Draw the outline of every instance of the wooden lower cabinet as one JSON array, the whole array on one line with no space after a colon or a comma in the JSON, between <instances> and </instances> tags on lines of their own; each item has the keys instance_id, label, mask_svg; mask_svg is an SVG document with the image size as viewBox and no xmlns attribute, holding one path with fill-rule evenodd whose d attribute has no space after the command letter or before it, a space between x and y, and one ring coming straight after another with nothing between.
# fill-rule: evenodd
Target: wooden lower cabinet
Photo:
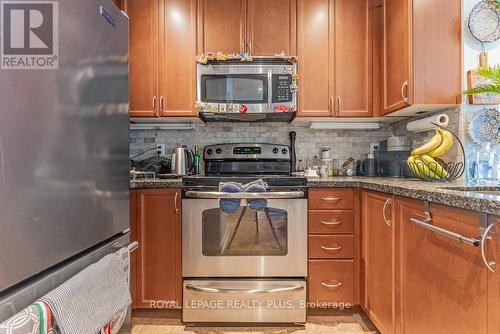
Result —
<instances>
[{"instance_id":1,"label":"wooden lower cabinet","mask_svg":"<svg viewBox=\"0 0 500 334\"><path fill-rule=\"evenodd\" d=\"M308 209L308 299L310 308L335 308L348 303L355 305L359 305L359 272L360 242L359 238L360 218L360 189L344 188L316 188L309 190Z\"/></svg>"},{"instance_id":2,"label":"wooden lower cabinet","mask_svg":"<svg viewBox=\"0 0 500 334\"><path fill-rule=\"evenodd\" d=\"M500 216L490 216L487 223L495 225L488 236L492 239L487 240L486 257L494 272L488 270L488 334L500 333Z\"/></svg>"},{"instance_id":3,"label":"wooden lower cabinet","mask_svg":"<svg viewBox=\"0 0 500 334\"><path fill-rule=\"evenodd\" d=\"M362 301L362 305L369 317L377 327L382 334L390 333L394 333L395 311L395 254L394 250L396 241L393 214L393 196L386 194L367 191L363 191L362 196L362 233L363 237L362 244L362 261L364 265L364 287L365 295Z\"/></svg>"},{"instance_id":4,"label":"wooden lower cabinet","mask_svg":"<svg viewBox=\"0 0 500 334\"><path fill-rule=\"evenodd\" d=\"M131 229L132 239L139 241L139 246L134 255L132 264L133 308L180 308L182 304L181 244L181 189L142 189L131 191Z\"/></svg>"},{"instance_id":5,"label":"wooden lower cabinet","mask_svg":"<svg viewBox=\"0 0 500 334\"><path fill-rule=\"evenodd\" d=\"M498 307L488 310L488 300L492 297L498 299L498 289L495 296L489 296L492 292L488 290L488 272L482 260L480 248L468 245L431 231L423 227L410 222L411 217L423 221L424 215L422 201L399 198L395 199L395 209L397 223L396 227L400 243L398 251L400 258L399 283L395 291L400 290L400 304L398 309L400 320L400 332L406 334L436 333L475 334L488 333L488 320L489 312L495 312L498 319ZM432 219L431 224L475 239L480 235L479 214L475 212L439 205L430 204Z\"/></svg>"},{"instance_id":6,"label":"wooden lower cabinet","mask_svg":"<svg viewBox=\"0 0 500 334\"><path fill-rule=\"evenodd\" d=\"M309 302L313 304L318 303L330 302L354 304L354 261L351 259L345 260L309 260L308 296Z\"/></svg>"}]
</instances>

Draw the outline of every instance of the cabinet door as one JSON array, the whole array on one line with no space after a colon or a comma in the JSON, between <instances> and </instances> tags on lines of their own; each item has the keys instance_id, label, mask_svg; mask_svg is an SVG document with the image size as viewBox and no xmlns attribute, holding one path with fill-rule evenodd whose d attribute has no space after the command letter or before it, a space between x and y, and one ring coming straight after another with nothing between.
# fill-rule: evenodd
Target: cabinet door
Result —
<instances>
[{"instance_id":1,"label":"cabinet door","mask_svg":"<svg viewBox=\"0 0 500 334\"><path fill-rule=\"evenodd\" d=\"M409 0L384 0L383 9L383 100L384 108L383 113L386 114L402 108L408 105L409 101L408 95L411 90L408 86L410 83L410 26L411 28Z\"/></svg>"},{"instance_id":2,"label":"cabinet door","mask_svg":"<svg viewBox=\"0 0 500 334\"><path fill-rule=\"evenodd\" d=\"M239 53L245 50L245 30L246 0L199 0L198 19L198 53L217 52L219 51L229 53Z\"/></svg>"},{"instance_id":3,"label":"cabinet door","mask_svg":"<svg viewBox=\"0 0 500 334\"><path fill-rule=\"evenodd\" d=\"M362 227L363 257L365 265L365 295L364 306L370 318L382 334L393 333L394 309L394 297L395 285L394 278L395 268L394 257L395 237L392 213L393 209L392 200L392 196L380 193L376 193L364 191L362 197Z\"/></svg>"},{"instance_id":4,"label":"cabinet door","mask_svg":"<svg viewBox=\"0 0 500 334\"><path fill-rule=\"evenodd\" d=\"M433 333L476 334L487 333L488 299L487 272L482 260L479 247L473 247L410 222L411 218L424 220L422 201L397 198L395 207L396 211L397 223L400 228L400 241L401 267L400 276L402 333L409 334ZM440 205L431 205L432 225L469 237L477 238L480 234L478 213Z\"/></svg>"},{"instance_id":5,"label":"cabinet door","mask_svg":"<svg viewBox=\"0 0 500 334\"><path fill-rule=\"evenodd\" d=\"M333 77L334 59L333 55L334 45L333 22L333 0L298 0L297 11L298 16L297 29L298 35L297 46L299 62L298 64L299 78L299 105L298 116L331 116L333 93Z\"/></svg>"},{"instance_id":6,"label":"cabinet door","mask_svg":"<svg viewBox=\"0 0 500 334\"><path fill-rule=\"evenodd\" d=\"M158 107L158 100L157 96L158 86L158 22L159 4L157 0L125 0L125 9L129 17L129 78L130 112L130 116L145 117L151 117L156 116L156 111Z\"/></svg>"},{"instance_id":7,"label":"cabinet door","mask_svg":"<svg viewBox=\"0 0 500 334\"><path fill-rule=\"evenodd\" d=\"M371 39L371 0L335 0L335 103L335 116L349 116L368 117L372 116L371 85L372 78L371 67L372 53L370 45Z\"/></svg>"},{"instance_id":8,"label":"cabinet door","mask_svg":"<svg viewBox=\"0 0 500 334\"><path fill-rule=\"evenodd\" d=\"M136 269L137 285L137 306L143 308L155 308L155 301L169 301L162 304L162 307L177 308L182 306L181 248L180 189L146 189L137 192L137 237L140 245L137 251L137 265Z\"/></svg>"},{"instance_id":9,"label":"cabinet door","mask_svg":"<svg viewBox=\"0 0 500 334\"><path fill-rule=\"evenodd\" d=\"M247 41L250 53L256 56L272 56L283 51L288 55L296 55L296 0L248 0L247 29Z\"/></svg>"},{"instance_id":10,"label":"cabinet door","mask_svg":"<svg viewBox=\"0 0 500 334\"><path fill-rule=\"evenodd\" d=\"M161 28L159 36L160 45L159 90L159 104L160 116L191 116L195 115L194 110L195 98L195 67L196 45L196 0L160 0L160 26Z\"/></svg>"},{"instance_id":11,"label":"cabinet door","mask_svg":"<svg viewBox=\"0 0 500 334\"><path fill-rule=\"evenodd\" d=\"M495 226L489 234L490 239L487 242L487 259L495 272L488 271L488 334L500 333L500 216L490 216L488 222L490 224L494 224Z\"/></svg>"}]
</instances>

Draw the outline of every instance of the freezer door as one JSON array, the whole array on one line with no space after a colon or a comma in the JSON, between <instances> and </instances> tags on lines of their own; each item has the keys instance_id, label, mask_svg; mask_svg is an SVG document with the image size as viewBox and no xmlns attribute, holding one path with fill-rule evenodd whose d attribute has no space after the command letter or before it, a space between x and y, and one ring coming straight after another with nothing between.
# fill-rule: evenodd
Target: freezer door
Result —
<instances>
[{"instance_id":1,"label":"freezer door","mask_svg":"<svg viewBox=\"0 0 500 334\"><path fill-rule=\"evenodd\" d=\"M128 18L109 0L57 0L58 12L53 12L58 22L58 69L0 69L0 295L7 288L129 228L128 181L129 122L128 117Z\"/></svg>"}]
</instances>

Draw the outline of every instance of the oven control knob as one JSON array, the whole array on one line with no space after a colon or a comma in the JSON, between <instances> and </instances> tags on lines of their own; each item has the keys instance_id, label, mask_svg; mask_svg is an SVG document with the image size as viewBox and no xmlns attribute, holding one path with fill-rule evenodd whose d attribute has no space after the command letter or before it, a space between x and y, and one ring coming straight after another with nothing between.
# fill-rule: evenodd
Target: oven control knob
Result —
<instances>
[{"instance_id":1,"label":"oven control knob","mask_svg":"<svg viewBox=\"0 0 500 334\"><path fill-rule=\"evenodd\" d=\"M287 154L287 152L288 152L286 148L283 148L281 152L283 154Z\"/></svg>"},{"instance_id":2,"label":"oven control knob","mask_svg":"<svg viewBox=\"0 0 500 334\"><path fill-rule=\"evenodd\" d=\"M213 154L213 150L210 148L208 149L207 150L207 154L209 155Z\"/></svg>"},{"instance_id":3,"label":"oven control knob","mask_svg":"<svg viewBox=\"0 0 500 334\"><path fill-rule=\"evenodd\" d=\"M222 149L221 148L217 148L216 151L217 154L221 154L222 153Z\"/></svg>"},{"instance_id":4,"label":"oven control knob","mask_svg":"<svg viewBox=\"0 0 500 334\"><path fill-rule=\"evenodd\" d=\"M275 154L277 154L279 152L278 148L273 148L272 152Z\"/></svg>"}]
</instances>

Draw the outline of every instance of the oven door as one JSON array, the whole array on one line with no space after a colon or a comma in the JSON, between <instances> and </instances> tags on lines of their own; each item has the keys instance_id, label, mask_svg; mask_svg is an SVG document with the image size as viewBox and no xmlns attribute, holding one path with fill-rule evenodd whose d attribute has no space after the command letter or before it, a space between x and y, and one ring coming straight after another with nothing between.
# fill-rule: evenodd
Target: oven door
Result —
<instances>
[{"instance_id":1,"label":"oven door","mask_svg":"<svg viewBox=\"0 0 500 334\"><path fill-rule=\"evenodd\" d=\"M302 191L286 192L246 193L233 194L214 192L186 191L183 201L182 238L183 276L188 278L203 277L307 277L307 201ZM219 198L241 201L239 209L231 213L223 212L219 206ZM247 206L247 199L266 198L268 204L264 210L256 211Z\"/></svg>"}]
</instances>

